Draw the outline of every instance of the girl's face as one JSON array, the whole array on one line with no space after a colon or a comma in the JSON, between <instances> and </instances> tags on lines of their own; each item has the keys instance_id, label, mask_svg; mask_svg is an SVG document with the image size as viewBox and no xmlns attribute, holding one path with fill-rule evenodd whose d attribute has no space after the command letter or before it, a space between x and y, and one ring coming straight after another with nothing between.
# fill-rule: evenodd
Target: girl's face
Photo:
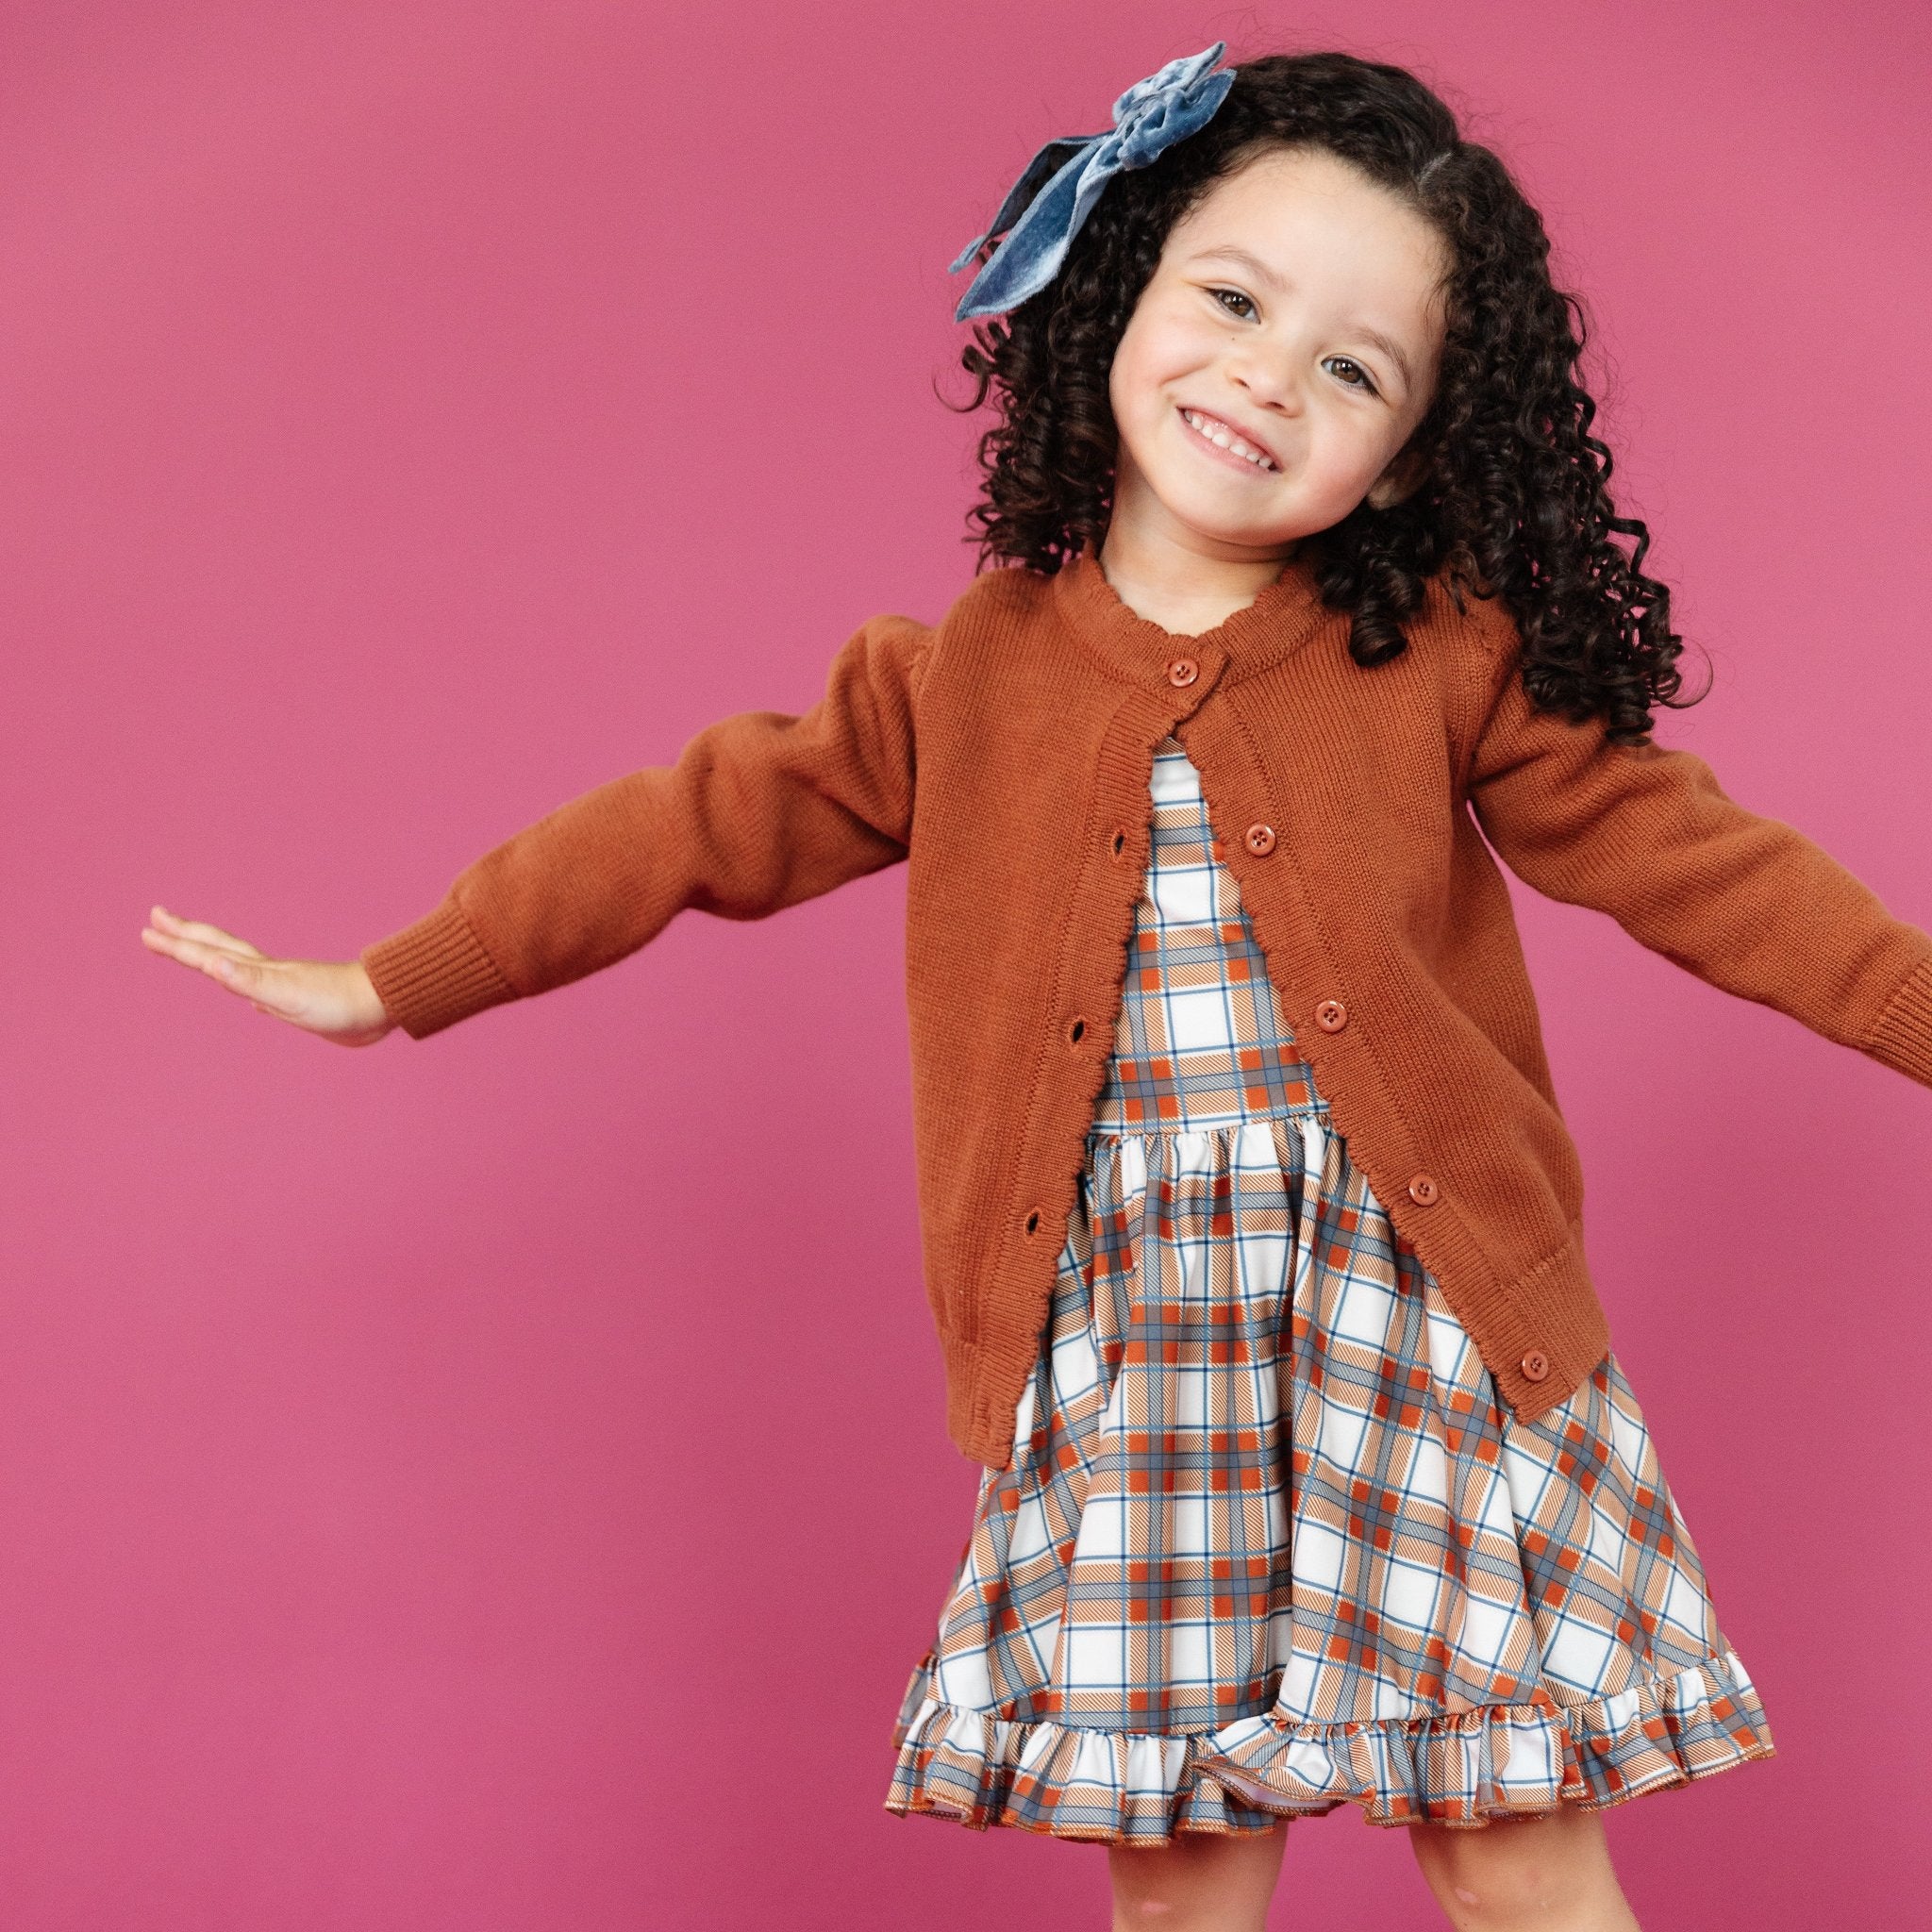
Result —
<instances>
[{"instance_id":1,"label":"girl's face","mask_svg":"<svg viewBox=\"0 0 1932 1932\"><path fill-rule=\"evenodd\" d=\"M1420 481L1397 458L1432 398L1443 334L1441 289L1450 266L1445 244L1429 225L1383 189L1325 150L1271 150L1222 179L1168 237L1161 258L1123 334L1109 374L1109 396L1119 439L1110 539L1235 564L1286 558L1297 539L1338 524L1366 497L1382 506ZM1223 445L1239 437L1262 461Z\"/></svg>"}]
</instances>

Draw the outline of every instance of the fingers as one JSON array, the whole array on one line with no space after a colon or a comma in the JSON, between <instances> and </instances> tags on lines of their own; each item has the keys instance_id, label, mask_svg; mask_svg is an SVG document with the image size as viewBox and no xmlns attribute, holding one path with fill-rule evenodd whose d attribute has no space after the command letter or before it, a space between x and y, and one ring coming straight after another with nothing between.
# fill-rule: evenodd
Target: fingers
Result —
<instances>
[{"instance_id":1,"label":"fingers","mask_svg":"<svg viewBox=\"0 0 1932 1932\"><path fill-rule=\"evenodd\" d=\"M280 964L252 945L206 922L180 920L158 906L152 908L153 924L142 928L142 940L149 947L200 971L261 1009L291 1018L294 1009L278 982L276 969Z\"/></svg>"},{"instance_id":2,"label":"fingers","mask_svg":"<svg viewBox=\"0 0 1932 1932\"><path fill-rule=\"evenodd\" d=\"M151 921L154 926L190 940L225 947L249 958L263 958L260 952L248 942L208 923L181 919L157 904L151 909Z\"/></svg>"},{"instance_id":3,"label":"fingers","mask_svg":"<svg viewBox=\"0 0 1932 1932\"><path fill-rule=\"evenodd\" d=\"M260 954L243 954L233 948L182 936L176 931L149 925L143 927L141 938L150 950L161 953L218 977L227 978L230 969L253 963L261 958Z\"/></svg>"}]
</instances>

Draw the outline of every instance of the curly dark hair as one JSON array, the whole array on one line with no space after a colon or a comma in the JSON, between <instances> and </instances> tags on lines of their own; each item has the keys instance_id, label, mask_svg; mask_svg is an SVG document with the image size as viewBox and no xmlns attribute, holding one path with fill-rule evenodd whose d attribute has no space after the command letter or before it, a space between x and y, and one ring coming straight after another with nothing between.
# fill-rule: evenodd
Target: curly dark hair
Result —
<instances>
[{"instance_id":1,"label":"curly dark hair","mask_svg":"<svg viewBox=\"0 0 1932 1932\"><path fill-rule=\"evenodd\" d=\"M1324 603L1352 614L1350 654L1366 668L1407 650L1402 623L1424 607L1425 579L1440 571L1459 609L1464 592L1503 599L1522 636L1521 675L1534 705L1580 722L1600 714L1618 741L1647 738L1653 703L1684 707L1703 697L1681 699L1668 588L1641 569L1651 539L1643 522L1617 514L1608 491L1611 453L1590 429L1598 406L1576 378L1587 326L1578 298L1553 286L1544 224L1494 152L1462 138L1450 108L1408 71L1335 51L1270 55L1241 63L1214 118L1146 166L1112 177L1051 282L1006 315L980 320L960 359L978 386L960 411L979 408L991 390L1002 420L979 439L983 496L967 512L983 568L994 558L1052 574L1105 535L1110 515L1117 434L1108 395L1113 354L1171 231L1222 178L1270 148L1324 148L1422 214L1446 242L1452 258L1438 391L1407 448L1423 479L1403 500L1381 509L1365 503L1307 542ZM1635 539L1627 555L1611 537Z\"/></svg>"}]
</instances>

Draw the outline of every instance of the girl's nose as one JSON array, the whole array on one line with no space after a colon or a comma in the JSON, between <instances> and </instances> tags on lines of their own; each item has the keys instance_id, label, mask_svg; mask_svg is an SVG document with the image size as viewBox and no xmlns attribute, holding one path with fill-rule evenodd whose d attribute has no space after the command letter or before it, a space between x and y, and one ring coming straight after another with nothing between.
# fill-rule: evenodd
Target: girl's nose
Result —
<instances>
[{"instance_id":1,"label":"girl's nose","mask_svg":"<svg viewBox=\"0 0 1932 1932\"><path fill-rule=\"evenodd\" d=\"M1224 368L1229 379L1248 393L1257 408L1290 414L1299 413L1304 404L1299 382L1284 360L1259 356L1251 351L1229 356Z\"/></svg>"}]
</instances>

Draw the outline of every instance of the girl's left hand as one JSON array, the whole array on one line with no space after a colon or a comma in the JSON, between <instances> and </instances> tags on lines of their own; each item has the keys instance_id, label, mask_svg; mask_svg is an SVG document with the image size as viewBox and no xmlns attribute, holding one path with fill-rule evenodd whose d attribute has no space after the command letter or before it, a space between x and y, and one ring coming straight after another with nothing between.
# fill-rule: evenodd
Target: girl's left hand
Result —
<instances>
[{"instance_id":1,"label":"girl's left hand","mask_svg":"<svg viewBox=\"0 0 1932 1932\"><path fill-rule=\"evenodd\" d=\"M203 973L261 1011L345 1046L371 1045L396 1026L359 960L338 962L272 958L244 940L208 923L183 919L156 905L141 936L147 947Z\"/></svg>"}]
</instances>

